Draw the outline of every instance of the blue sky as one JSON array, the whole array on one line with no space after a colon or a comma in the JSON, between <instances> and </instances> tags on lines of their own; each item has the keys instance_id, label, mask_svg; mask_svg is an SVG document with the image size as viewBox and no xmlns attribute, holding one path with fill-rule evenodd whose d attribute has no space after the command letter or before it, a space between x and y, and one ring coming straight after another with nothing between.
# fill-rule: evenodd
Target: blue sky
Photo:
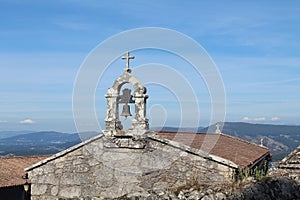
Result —
<instances>
[{"instance_id":1,"label":"blue sky","mask_svg":"<svg viewBox=\"0 0 300 200\"><path fill-rule=\"evenodd\" d=\"M85 1L81 0L67 1L0 0L0 111L0 130L54 130L70 132L75 131L72 113L72 97L73 85L78 71L85 58L99 43L112 36L126 30L145 27L160 27L173 29L189 36L201 44L214 61L222 77L226 91L226 121L240 121L256 123L291 124L300 125L299 105L300 93L300 22L299 1L167 1ZM169 60L168 65L174 64L174 57L162 53L134 52L136 59L131 65ZM147 92L150 96L149 107L158 104L172 105L172 95L150 85ZM99 90L96 99L96 110L99 115L99 123L102 123L105 111L105 89ZM206 125L209 117L209 105L206 105L209 95L204 88L202 95L206 102L200 103L203 108L201 125ZM167 125L176 125L176 107L169 107L164 108L174 117L167 120ZM99 88L107 88L113 83L113 78L108 76L104 85L99 84ZM114 65L119 66L123 61L115 61ZM121 73L114 71L115 79ZM177 71L185 70L177 66ZM117 71L117 67L111 67Z\"/></svg>"}]
</instances>

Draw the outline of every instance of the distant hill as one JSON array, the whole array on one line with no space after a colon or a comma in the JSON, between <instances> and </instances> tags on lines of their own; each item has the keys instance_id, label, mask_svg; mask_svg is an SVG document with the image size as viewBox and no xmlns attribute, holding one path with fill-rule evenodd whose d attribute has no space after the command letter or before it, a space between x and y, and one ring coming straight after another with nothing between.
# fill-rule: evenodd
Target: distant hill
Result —
<instances>
[{"instance_id":1,"label":"distant hill","mask_svg":"<svg viewBox=\"0 0 300 200\"><path fill-rule=\"evenodd\" d=\"M178 132L176 131L185 132L200 132L205 128L203 127L199 127L193 128L187 127L181 128L175 127L171 127L165 126L167 127L151 127L151 130L156 131L167 131Z\"/></svg>"},{"instance_id":2,"label":"distant hill","mask_svg":"<svg viewBox=\"0 0 300 200\"><path fill-rule=\"evenodd\" d=\"M75 133L72 134L49 131L27 133L22 131L20 132L7 132L0 137L0 156L11 155L26 155L49 154L56 153L70 147L98 134L97 132L87 132L79 134ZM300 126L272 125L258 124L254 124L238 122L226 122L222 124L222 132L225 134L231 135L248 141L254 143L259 144L262 137L264 140L264 145L269 148L273 156L273 160L280 160L298 146L300 145ZM153 127L152 130L178 131L187 132L197 132L202 133L207 132L208 129L213 130L217 129L215 124L209 127L203 128L204 127L192 128L187 128L165 127L161 128L157 127ZM0 134L5 132L0 130Z\"/></svg>"},{"instance_id":3,"label":"distant hill","mask_svg":"<svg viewBox=\"0 0 300 200\"><path fill-rule=\"evenodd\" d=\"M78 134L70 134L57 132L51 131L44 131L42 132L34 132L32 133L19 135L7 138L0 140L0 145L4 144L11 145L46 145L63 143L69 141L79 140Z\"/></svg>"},{"instance_id":4,"label":"distant hill","mask_svg":"<svg viewBox=\"0 0 300 200\"><path fill-rule=\"evenodd\" d=\"M63 150L75 145L79 143L83 140L85 140L99 133L91 132L84 133L80 134L75 133L71 134L51 131L43 131L41 132L37 132L15 135L17 136L8 137L0 139L0 156L13 155L21 156L26 155L34 155L51 154L56 153Z\"/></svg>"},{"instance_id":5,"label":"distant hill","mask_svg":"<svg viewBox=\"0 0 300 200\"><path fill-rule=\"evenodd\" d=\"M11 137L19 135L31 133L35 132L36 131L24 130L22 131L0 131L0 139Z\"/></svg>"},{"instance_id":6,"label":"distant hill","mask_svg":"<svg viewBox=\"0 0 300 200\"><path fill-rule=\"evenodd\" d=\"M280 160L290 152L300 145L300 126L279 125L261 124L255 124L239 122L226 122L222 124L223 129L222 130L223 133L237 137L248 141L253 143L260 144L261 137L263 140L264 146L268 147L273 155L273 160ZM215 124L211 126L211 130L215 130L216 125ZM205 133L208 129L208 127L200 131Z\"/></svg>"},{"instance_id":7,"label":"distant hill","mask_svg":"<svg viewBox=\"0 0 300 200\"><path fill-rule=\"evenodd\" d=\"M255 124L240 122L226 122L221 124L222 126L222 133L230 135L253 143L260 144L261 138L263 138L263 145L269 148L273 156L274 161L280 160L293 150L300 145L300 126L279 125L261 124ZM197 130L187 128L186 130L182 129L180 130L188 133L191 129L193 132L204 133L214 131L216 130L216 123L206 128L198 127ZM179 129L175 127L154 127L153 130L176 131Z\"/></svg>"}]
</instances>

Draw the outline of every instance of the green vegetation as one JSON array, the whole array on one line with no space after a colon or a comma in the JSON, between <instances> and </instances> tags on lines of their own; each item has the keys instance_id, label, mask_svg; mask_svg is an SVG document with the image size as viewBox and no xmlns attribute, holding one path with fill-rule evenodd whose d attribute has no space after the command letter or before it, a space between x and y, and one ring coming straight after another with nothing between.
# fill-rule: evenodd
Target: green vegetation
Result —
<instances>
[{"instance_id":1,"label":"green vegetation","mask_svg":"<svg viewBox=\"0 0 300 200\"><path fill-rule=\"evenodd\" d=\"M251 168L243 168L239 167L236 171L233 178L234 178L235 181L247 179L247 178L252 177L256 180L260 180L259 181L266 177L267 173L267 162L265 161L263 166L260 169L258 166L254 166L256 167L249 169Z\"/></svg>"}]
</instances>

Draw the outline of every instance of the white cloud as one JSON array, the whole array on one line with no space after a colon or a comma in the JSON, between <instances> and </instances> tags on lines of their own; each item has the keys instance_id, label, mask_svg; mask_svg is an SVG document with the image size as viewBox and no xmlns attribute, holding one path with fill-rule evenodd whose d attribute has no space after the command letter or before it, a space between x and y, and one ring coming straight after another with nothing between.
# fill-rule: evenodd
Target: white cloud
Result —
<instances>
[{"instance_id":1,"label":"white cloud","mask_svg":"<svg viewBox=\"0 0 300 200\"><path fill-rule=\"evenodd\" d=\"M18 123L25 124L32 124L36 123L36 122L30 119L26 119L21 121Z\"/></svg>"},{"instance_id":2,"label":"white cloud","mask_svg":"<svg viewBox=\"0 0 300 200\"><path fill-rule=\"evenodd\" d=\"M268 119L265 117L258 117L254 118L244 117L241 119L244 121L278 121L281 119L279 117L275 117L269 118Z\"/></svg>"},{"instance_id":3,"label":"white cloud","mask_svg":"<svg viewBox=\"0 0 300 200\"><path fill-rule=\"evenodd\" d=\"M243 119L241 120L246 121L265 121L268 120L264 117L248 118L250 117L243 117Z\"/></svg>"},{"instance_id":4,"label":"white cloud","mask_svg":"<svg viewBox=\"0 0 300 200\"><path fill-rule=\"evenodd\" d=\"M259 118L254 118L253 121L266 121L266 118L264 117L257 117Z\"/></svg>"},{"instance_id":5,"label":"white cloud","mask_svg":"<svg viewBox=\"0 0 300 200\"><path fill-rule=\"evenodd\" d=\"M248 117L243 117L242 121L243 120L244 121L248 121L252 120Z\"/></svg>"},{"instance_id":6,"label":"white cloud","mask_svg":"<svg viewBox=\"0 0 300 200\"><path fill-rule=\"evenodd\" d=\"M7 123L9 121L4 120L0 120L0 123Z\"/></svg>"},{"instance_id":7,"label":"white cloud","mask_svg":"<svg viewBox=\"0 0 300 200\"><path fill-rule=\"evenodd\" d=\"M273 117L272 116L271 121L279 121L281 119L278 117Z\"/></svg>"}]
</instances>

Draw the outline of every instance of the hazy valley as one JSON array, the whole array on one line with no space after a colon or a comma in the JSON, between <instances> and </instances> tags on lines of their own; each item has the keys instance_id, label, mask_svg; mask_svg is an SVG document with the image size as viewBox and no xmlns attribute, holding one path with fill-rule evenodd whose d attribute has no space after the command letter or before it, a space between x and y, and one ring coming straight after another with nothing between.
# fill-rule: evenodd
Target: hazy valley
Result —
<instances>
[{"instance_id":1,"label":"hazy valley","mask_svg":"<svg viewBox=\"0 0 300 200\"><path fill-rule=\"evenodd\" d=\"M27 130L25 131L0 131L0 156L17 156L30 155L53 154L68 148L100 133L92 132L88 132L79 134L75 133L65 133L50 131L44 131L36 132ZM281 159L294 149L300 144L300 126L273 125L257 124L234 122L227 122L223 124L223 133L243 139L253 143L259 144L262 137L264 145L269 148L273 156L273 162ZM156 129L175 131L179 128L169 127L165 127L163 128L153 128ZM199 127L196 131L200 133L205 132L209 129L208 128ZM182 131L190 131L192 130L187 128ZM214 130L215 125L213 125L212 130Z\"/></svg>"}]
</instances>

